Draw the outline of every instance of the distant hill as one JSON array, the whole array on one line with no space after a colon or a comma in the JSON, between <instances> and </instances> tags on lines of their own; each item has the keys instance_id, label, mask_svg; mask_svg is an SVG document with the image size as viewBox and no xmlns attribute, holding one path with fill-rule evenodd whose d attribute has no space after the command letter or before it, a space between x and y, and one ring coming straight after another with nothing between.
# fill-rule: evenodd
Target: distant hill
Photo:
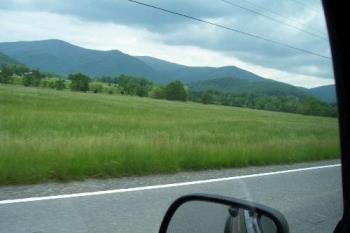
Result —
<instances>
[{"instance_id":1,"label":"distant hill","mask_svg":"<svg viewBox=\"0 0 350 233\"><path fill-rule=\"evenodd\" d=\"M314 88L309 89L307 92L320 100L331 103L334 102L336 102L336 92L335 85L325 85L327 86L322 86Z\"/></svg>"},{"instance_id":2,"label":"distant hill","mask_svg":"<svg viewBox=\"0 0 350 233\"><path fill-rule=\"evenodd\" d=\"M176 71L176 70L188 68L188 66L178 64L170 62L156 58L148 56L135 56L135 57L144 62L155 70L159 72L170 71Z\"/></svg>"},{"instance_id":3,"label":"distant hill","mask_svg":"<svg viewBox=\"0 0 350 233\"><path fill-rule=\"evenodd\" d=\"M154 70L143 62L134 57L123 53L117 50L105 51L100 51L87 49L73 45L63 41L57 40L42 40L44 41L21 42L14 42L0 43L0 51L26 65L33 68L37 68L43 71L66 75L71 73L80 72L93 76L112 75L128 74L132 75L150 77L156 79L157 75Z\"/></svg>"},{"instance_id":4,"label":"distant hill","mask_svg":"<svg viewBox=\"0 0 350 233\"><path fill-rule=\"evenodd\" d=\"M102 51L87 49L59 40L41 40L43 41L10 42L0 43L0 52L9 56L30 67L39 69L43 71L65 75L76 72L81 72L92 76L115 75L126 74L146 77L151 80L158 83L167 83L171 81L178 80L187 83L195 81L219 78L230 76L251 79L263 79L263 78L250 72L231 66L221 67L217 68L213 67L191 67L177 64L151 57L143 56L134 57L116 50L106 51Z\"/></svg>"},{"instance_id":5,"label":"distant hill","mask_svg":"<svg viewBox=\"0 0 350 233\"><path fill-rule=\"evenodd\" d=\"M299 96L299 97L308 95L306 89L297 87L287 84L267 79L246 79L238 78L227 77L223 78L219 78L211 80L202 81L198 81L187 84L194 91L198 91L213 90L222 92L235 93L251 93L255 94L276 95L286 95Z\"/></svg>"},{"instance_id":6,"label":"distant hill","mask_svg":"<svg viewBox=\"0 0 350 233\"><path fill-rule=\"evenodd\" d=\"M19 65L20 63L12 58L0 52L0 66L7 65Z\"/></svg>"},{"instance_id":7,"label":"distant hill","mask_svg":"<svg viewBox=\"0 0 350 233\"><path fill-rule=\"evenodd\" d=\"M166 80L179 80L185 83L188 83L196 81L213 79L225 77L238 77L243 79L254 80L263 80L264 78L255 74L233 66L215 67L193 67L181 65L169 62L155 58L151 57L136 57L143 61L154 69L158 71L162 77Z\"/></svg>"},{"instance_id":8,"label":"distant hill","mask_svg":"<svg viewBox=\"0 0 350 233\"><path fill-rule=\"evenodd\" d=\"M147 56L132 56L117 50L103 51L88 49L73 45L64 41L52 39L52 40L12 42L6 42L0 43L0 63L9 64L16 64L20 63L39 70L64 75L79 72L92 76L113 76L125 74L144 77L156 83L167 83L175 80L179 80L187 84L194 90L215 90L229 92L276 93L283 95L293 95L300 96L308 93L324 101L331 102L335 100L335 90L331 86L315 88L309 90L302 88L295 87L291 85L267 79L255 74L234 66L214 67L193 67L177 64L163 60Z\"/></svg>"}]
</instances>

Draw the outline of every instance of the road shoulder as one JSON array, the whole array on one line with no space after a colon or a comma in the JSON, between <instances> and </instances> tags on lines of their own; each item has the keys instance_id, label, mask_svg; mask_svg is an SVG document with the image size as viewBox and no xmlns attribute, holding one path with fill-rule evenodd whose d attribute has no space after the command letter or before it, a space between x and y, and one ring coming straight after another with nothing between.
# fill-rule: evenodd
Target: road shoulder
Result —
<instances>
[{"instance_id":1,"label":"road shoulder","mask_svg":"<svg viewBox=\"0 0 350 233\"><path fill-rule=\"evenodd\" d=\"M16 199L21 198L38 197L56 195L102 191L107 190L123 189L148 186L170 184L181 182L187 182L237 176L279 171L310 167L336 164L340 163L340 160L327 160L323 161L282 165L256 166L241 168L226 169L214 170L200 171L182 172L174 174L159 175L155 175L139 177L130 177L106 179L91 179L83 181L78 181L63 183L59 183L55 182L49 183L30 185L2 186L0 188L0 200Z\"/></svg>"}]
</instances>

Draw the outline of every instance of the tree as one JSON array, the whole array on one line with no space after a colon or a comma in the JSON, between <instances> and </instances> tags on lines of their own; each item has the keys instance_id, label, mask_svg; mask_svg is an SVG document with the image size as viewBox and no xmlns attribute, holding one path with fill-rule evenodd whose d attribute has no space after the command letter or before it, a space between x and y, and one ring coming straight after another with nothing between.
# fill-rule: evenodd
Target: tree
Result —
<instances>
[{"instance_id":1,"label":"tree","mask_svg":"<svg viewBox=\"0 0 350 233\"><path fill-rule=\"evenodd\" d=\"M26 86L40 86L41 80L43 76L38 70L33 70L24 74L23 81L23 85Z\"/></svg>"},{"instance_id":2,"label":"tree","mask_svg":"<svg viewBox=\"0 0 350 233\"><path fill-rule=\"evenodd\" d=\"M211 95L209 91L206 91L202 93L201 98L201 103L206 104L212 103L211 102Z\"/></svg>"},{"instance_id":3,"label":"tree","mask_svg":"<svg viewBox=\"0 0 350 233\"><path fill-rule=\"evenodd\" d=\"M68 79L71 80L71 84L70 86L71 90L76 91L80 91L84 92L89 91L89 87L90 77L80 73L75 73L77 74L73 74L69 75Z\"/></svg>"},{"instance_id":4,"label":"tree","mask_svg":"<svg viewBox=\"0 0 350 233\"><path fill-rule=\"evenodd\" d=\"M11 68L14 74L18 75L22 75L23 74L32 71L29 68L24 65L13 65L15 66L11 66Z\"/></svg>"},{"instance_id":5,"label":"tree","mask_svg":"<svg viewBox=\"0 0 350 233\"><path fill-rule=\"evenodd\" d=\"M113 80L114 83L118 84L119 88L120 86L121 94L133 95L136 95L142 97L147 96L150 89L153 85L153 83L148 80L144 78L135 77L121 74L119 77L114 77ZM106 77L105 80L107 80Z\"/></svg>"},{"instance_id":6,"label":"tree","mask_svg":"<svg viewBox=\"0 0 350 233\"><path fill-rule=\"evenodd\" d=\"M55 81L55 89L58 90L63 90L65 87L65 80L63 79L59 79Z\"/></svg>"},{"instance_id":7,"label":"tree","mask_svg":"<svg viewBox=\"0 0 350 233\"><path fill-rule=\"evenodd\" d=\"M45 88L49 86L49 80L45 79L41 81L41 87L44 87Z\"/></svg>"},{"instance_id":8,"label":"tree","mask_svg":"<svg viewBox=\"0 0 350 233\"><path fill-rule=\"evenodd\" d=\"M31 75L27 74L23 77L23 85L26 86L31 86L33 81L33 77Z\"/></svg>"},{"instance_id":9,"label":"tree","mask_svg":"<svg viewBox=\"0 0 350 233\"><path fill-rule=\"evenodd\" d=\"M166 98L165 89L163 86L153 86L149 94L150 97L158 99L164 99Z\"/></svg>"},{"instance_id":10,"label":"tree","mask_svg":"<svg viewBox=\"0 0 350 233\"><path fill-rule=\"evenodd\" d=\"M43 76L38 70L32 70L31 73L32 78L32 82L31 84L32 86L36 86L36 87L40 86L41 78L42 80Z\"/></svg>"},{"instance_id":11,"label":"tree","mask_svg":"<svg viewBox=\"0 0 350 233\"><path fill-rule=\"evenodd\" d=\"M177 80L176 81L169 83L165 88L165 95L166 99L171 100L187 101L187 93L185 88L181 81Z\"/></svg>"},{"instance_id":12,"label":"tree","mask_svg":"<svg viewBox=\"0 0 350 233\"><path fill-rule=\"evenodd\" d=\"M103 86L101 82L98 82L94 81L96 82L91 82L89 86L90 91L94 92L95 93L101 93L103 90Z\"/></svg>"},{"instance_id":13,"label":"tree","mask_svg":"<svg viewBox=\"0 0 350 233\"><path fill-rule=\"evenodd\" d=\"M0 74L0 83L11 83L11 79L13 74L13 72L11 68L7 66L3 66L1 69Z\"/></svg>"},{"instance_id":14,"label":"tree","mask_svg":"<svg viewBox=\"0 0 350 233\"><path fill-rule=\"evenodd\" d=\"M145 86L138 86L136 89L136 95L140 97L147 97L148 95L149 87Z\"/></svg>"}]
</instances>

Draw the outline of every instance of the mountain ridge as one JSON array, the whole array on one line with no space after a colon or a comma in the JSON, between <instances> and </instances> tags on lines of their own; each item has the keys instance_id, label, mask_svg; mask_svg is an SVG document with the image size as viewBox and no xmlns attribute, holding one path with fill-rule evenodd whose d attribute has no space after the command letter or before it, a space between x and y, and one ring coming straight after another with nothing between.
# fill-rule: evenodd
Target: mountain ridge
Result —
<instances>
[{"instance_id":1,"label":"mountain ridge","mask_svg":"<svg viewBox=\"0 0 350 233\"><path fill-rule=\"evenodd\" d=\"M323 85L325 86L321 86L313 88L308 89L308 93L320 100L325 102L332 103L336 102L336 92L335 85Z\"/></svg>"},{"instance_id":2,"label":"mountain ridge","mask_svg":"<svg viewBox=\"0 0 350 233\"><path fill-rule=\"evenodd\" d=\"M187 84L194 91L201 92L210 90L213 91L217 91L227 93L232 93L237 94L248 93L260 95L285 95L283 96L289 95L301 97L308 95L307 90L303 88L297 87L280 82L273 81L268 79L264 80L249 80L237 78L228 77L219 78L210 80L198 81Z\"/></svg>"},{"instance_id":3,"label":"mountain ridge","mask_svg":"<svg viewBox=\"0 0 350 233\"><path fill-rule=\"evenodd\" d=\"M56 73L62 75L67 75L71 73L80 72L93 76L112 75L119 75L125 73L132 75L141 76L146 75L156 77L156 72L150 67L143 62L129 55L125 54L118 50L101 51L83 48L61 40L51 39L52 40L10 42L0 43L0 51L9 56L14 58L30 67L39 69L43 71Z\"/></svg>"},{"instance_id":4,"label":"mountain ridge","mask_svg":"<svg viewBox=\"0 0 350 233\"><path fill-rule=\"evenodd\" d=\"M14 59L9 56L5 54L0 52L0 66L7 65L19 65L20 63Z\"/></svg>"},{"instance_id":5,"label":"mountain ridge","mask_svg":"<svg viewBox=\"0 0 350 233\"><path fill-rule=\"evenodd\" d=\"M6 42L0 42L0 60L3 53L3 59L16 64L24 64L32 68L40 69L41 71L55 73L63 75L79 72L92 76L114 76L125 74L146 78L156 83L165 84L175 80L179 80L195 90L205 90L206 85L211 89L227 92L228 91L247 91L269 93L275 93L282 92L300 96L307 94L312 95L321 100L328 102L335 101L335 91L334 87L322 87L307 89L265 78L253 73L234 66L211 67L205 66L188 66L179 64L148 56L132 56L116 49L103 51L85 48L57 39L48 39L50 40L28 41Z\"/></svg>"},{"instance_id":6,"label":"mountain ridge","mask_svg":"<svg viewBox=\"0 0 350 233\"><path fill-rule=\"evenodd\" d=\"M76 72L82 72L92 76L114 75L127 74L139 76L144 76L155 82L162 83L167 83L171 81L178 80L187 83L200 80L213 79L225 76L237 76L247 78L263 79L264 78L234 66L214 67L198 67L186 66L147 56L132 56L117 50L111 50L103 51L84 48L61 40L53 39L48 40L30 41L4 42L0 43L0 52L1 52L31 67L45 71L65 75ZM166 66L167 68L160 68Z\"/></svg>"}]
</instances>

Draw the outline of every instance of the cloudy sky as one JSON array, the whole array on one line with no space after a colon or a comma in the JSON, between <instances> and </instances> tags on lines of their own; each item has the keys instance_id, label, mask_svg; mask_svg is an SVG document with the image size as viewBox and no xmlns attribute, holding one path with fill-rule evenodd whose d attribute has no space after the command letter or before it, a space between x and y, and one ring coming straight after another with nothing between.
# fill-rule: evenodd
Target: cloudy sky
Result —
<instances>
[{"instance_id":1,"label":"cloudy sky","mask_svg":"<svg viewBox=\"0 0 350 233\"><path fill-rule=\"evenodd\" d=\"M1 0L0 9L0 42L49 39L60 39L89 49L108 50L117 49L132 55L147 55L190 66L220 66L233 65L251 71L264 77L305 87L312 87L334 83L331 60L323 58L248 36L153 9L123 0ZM320 0L165 0L141 0L139 1L157 6L262 37L329 57L330 52Z\"/></svg>"}]
</instances>

